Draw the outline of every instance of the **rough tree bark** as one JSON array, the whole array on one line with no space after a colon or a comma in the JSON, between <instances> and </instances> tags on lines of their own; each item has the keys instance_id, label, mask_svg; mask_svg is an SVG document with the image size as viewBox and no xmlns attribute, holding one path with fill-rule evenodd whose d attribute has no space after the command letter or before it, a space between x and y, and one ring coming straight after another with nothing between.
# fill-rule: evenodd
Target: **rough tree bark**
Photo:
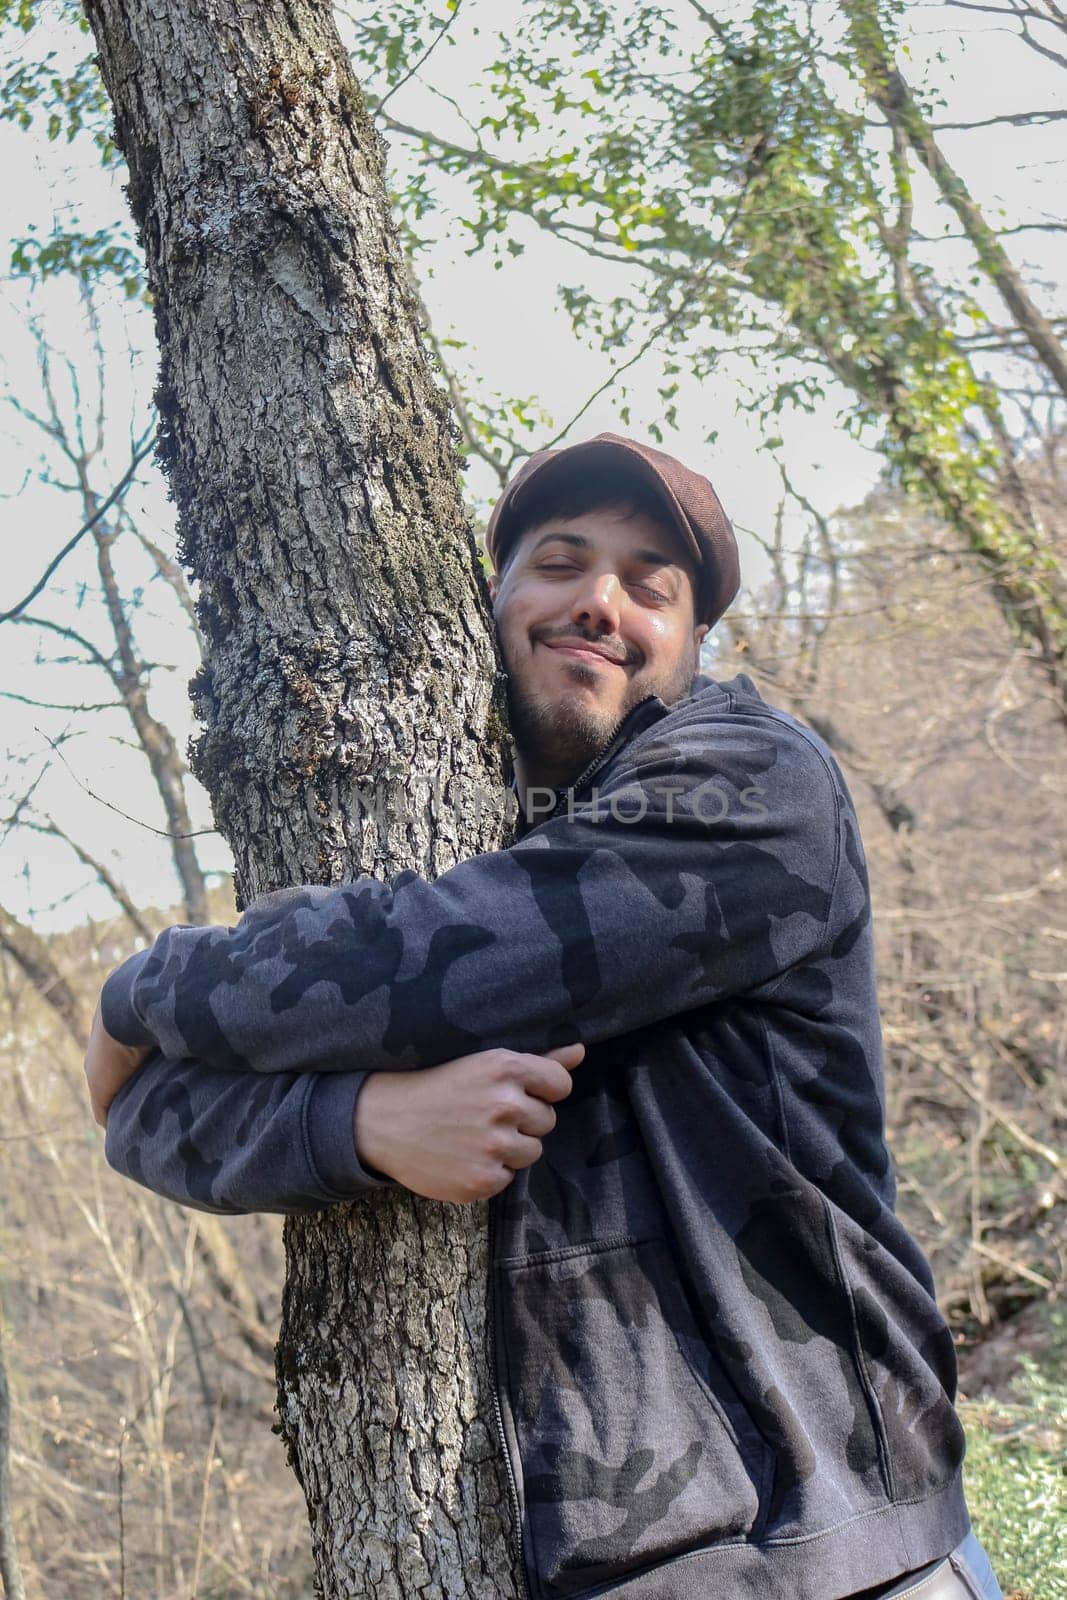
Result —
<instances>
[{"instance_id":1,"label":"rough tree bark","mask_svg":"<svg viewBox=\"0 0 1067 1600\"><path fill-rule=\"evenodd\" d=\"M89 0L87 6L130 175L129 196L146 251L161 350L161 454L177 504L185 560L201 584L199 610L209 655L195 692L205 726L195 763L234 852L241 901L282 884L342 881L361 872L434 871L500 841L501 813L471 803L476 793L500 792L503 722L485 587L461 507L447 401L435 386L387 203L382 149L324 0L268 0L249 8L231 0ZM509 1596L518 1592L504 1465L496 1445L485 1356L486 1208L443 1207L405 1195L376 1194L370 1202L287 1224L288 1278L278 1359L281 1429L308 1501L319 1580L327 1597Z\"/></svg>"}]
</instances>

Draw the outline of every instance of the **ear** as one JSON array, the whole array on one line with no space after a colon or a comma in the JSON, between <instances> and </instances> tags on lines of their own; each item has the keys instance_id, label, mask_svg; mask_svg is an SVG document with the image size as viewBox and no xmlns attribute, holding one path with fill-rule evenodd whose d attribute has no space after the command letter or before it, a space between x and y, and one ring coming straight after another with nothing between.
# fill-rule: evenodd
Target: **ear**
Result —
<instances>
[{"instance_id":1,"label":"ear","mask_svg":"<svg viewBox=\"0 0 1067 1600\"><path fill-rule=\"evenodd\" d=\"M710 625L706 624L701 624L696 627L694 635L698 651L710 631Z\"/></svg>"},{"instance_id":2,"label":"ear","mask_svg":"<svg viewBox=\"0 0 1067 1600\"><path fill-rule=\"evenodd\" d=\"M498 574L490 572L486 574L486 579L491 599L495 602L499 581Z\"/></svg>"}]
</instances>

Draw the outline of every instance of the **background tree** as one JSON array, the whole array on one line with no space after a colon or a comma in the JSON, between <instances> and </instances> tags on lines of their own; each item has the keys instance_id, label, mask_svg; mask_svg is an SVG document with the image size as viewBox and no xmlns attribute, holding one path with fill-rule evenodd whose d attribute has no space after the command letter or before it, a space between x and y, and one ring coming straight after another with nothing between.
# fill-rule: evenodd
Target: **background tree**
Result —
<instances>
[{"instance_id":1,"label":"background tree","mask_svg":"<svg viewBox=\"0 0 1067 1600\"><path fill-rule=\"evenodd\" d=\"M89 544L95 556L95 595L83 581L78 600L78 625L55 613L57 562L51 563L44 582L7 609L2 622L29 631L38 641L36 664L64 665L70 677L83 668L100 675L113 699L60 703L8 686L0 696L40 711L64 713L63 733L50 743L50 753L12 800L2 830L24 829L65 841L78 859L108 891L142 939L152 935L131 891L109 866L40 806L37 796L48 764L63 757L62 744L75 727L83 735L88 718L119 709L125 714L159 800L167 842L182 898L182 920L195 925L208 921L208 882L199 858L188 789L188 771L169 725L151 706L152 679L162 670L160 662L147 660L137 641L137 621L147 630L155 619L136 616L143 604L143 589L124 592L132 582L130 563L118 560L120 541L133 546L188 621L195 644L202 648L190 591L181 569L133 512L130 500L141 466L152 449L154 430L150 424L133 433L131 463L115 485L107 487L109 434L107 356L101 324L91 291L85 288L81 297L93 366L90 372L53 351L40 325L33 325L40 404L29 398L30 385L25 377L9 403L39 437L44 453L41 477L72 503L73 518L80 526L64 548L64 559ZM67 373L67 395L61 394L56 365ZM74 652L55 661L55 648Z\"/></svg>"},{"instance_id":2,"label":"background tree","mask_svg":"<svg viewBox=\"0 0 1067 1600\"><path fill-rule=\"evenodd\" d=\"M890 0L872 0L820 12L782 0L757 0L740 19L694 1L621 7L612 0L546 0L525 10L522 35L499 34L482 104L461 108L473 136L464 143L403 121L380 105L381 124L424 153L409 169L403 202L414 226L438 205L459 214L479 248L521 253L530 221L591 259L625 267L623 291L603 297L579 283L564 292L575 330L609 351L657 349L664 359L663 413L672 422L680 375L709 377L728 353L748 350L757 369L751 405L776 440L784 413L819 402L831 377L851 396L849 427L878 437L894 475L958 531L981 562L1011 629L1022 636L1064 713L1067 612L1056 545L1023 491L1002 403L971 351L989 322L989 292L1007 302L1011 345L1062 398L1067 362L1054 322L1039 310L1007 250L937 146L929 121L892 58L906 8ZM936 178L942 201L962 220L973 253L968 285L937 271L916 221L916 161ZM403 3L357 25L357 56L369 63L413 18ZM438 174L463 180L468 200L461 210ZM691 48L683 14L699 18L704 37Z\"/></svg>"},{"instance_id":3,"label":"background tree","mask_svg":"<svg viewBox=\"0 0 1067 1600\"><path fill-rule=\"evenodd\" d=\"M3 1345L4 1329L0 1321L0 1583L6 1600L25 1600L25 1591L15 1538L10 1493L9 1448L10 1434L10 1405Z\"/></svg>"},{"instance_id":4,"label":"background tree","mask_svg":"<svg viewBox=\"0 0 1067 1600\"><path fill-rule=\"evenodd\" d=\"M1030 698L1025 652L998 627L996 606L981 579L960 565L948 529L911 511L899 492L882 491L830 527L814 517L811 540L796 556L770 541L772 577L761 591L732 611L722 671L750 671L772 702L789 706L826 737L847 771L860 813L873 882L892 1147L901 1170L901 1207L933 1260L941 1296L987 1326L1040 1306L1065 1267L1064 1101L1061 945L1064 937L1062 752L1054 707ZM1025 816L1025 857L996 847L1019 832ZM1029 490L1041 498L1040 477L1031 468Z\"/></svg>"}]
</instances>

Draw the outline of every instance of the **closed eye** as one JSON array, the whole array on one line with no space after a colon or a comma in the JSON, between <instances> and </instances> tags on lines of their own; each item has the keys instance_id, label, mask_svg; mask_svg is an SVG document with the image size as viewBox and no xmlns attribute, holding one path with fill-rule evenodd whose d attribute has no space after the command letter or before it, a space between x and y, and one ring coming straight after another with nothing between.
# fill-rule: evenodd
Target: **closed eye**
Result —
<instances>
[{"instance_id":1,"label":"closed eye","mask_svg":"<svg viewBox=\"0 0 1067 1600\"><path fill-rule=\"evenodd\" d=\"M538 571L550 573L577 574L583 569L573 563L556 562L543 562L538 564ZM660 603L668 603L671 597L649 585L637 583L632 583L629 587L638 589Z\"/></svg>"}]
</instances>

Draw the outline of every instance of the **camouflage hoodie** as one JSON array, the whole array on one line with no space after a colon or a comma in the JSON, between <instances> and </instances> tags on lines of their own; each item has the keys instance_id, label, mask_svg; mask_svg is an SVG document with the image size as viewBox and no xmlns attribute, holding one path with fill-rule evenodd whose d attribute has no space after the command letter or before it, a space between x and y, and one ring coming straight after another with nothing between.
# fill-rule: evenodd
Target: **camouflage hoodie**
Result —
<instances>
[{"instance_id":1,"label":"camouflage hoodie","mask_svg":"<svg viewBox=\"0 0 1067 1600\"><path fill-rule=\"evenodd\" d=\"M301 1210L364 1193L384 1181L359 1167L352 1114L366 1072L427 1067L491 1045L536 1052L580 1037L588 1053L540 1158L490 1204L496 1383L529 1589L535 1600L616 1595L645 1600L835 1600L943 1556L967 1534L952 1340L936 1308L928 1265L894 1214L894 1181L883 1133L882 1068L868 881L853 805L835 761L815 734L764 702L745 675L723 684L701 677L678 704L651 698L634 709L599 758L511 848L468 860L431 883L415 875L282 891L256 900L233 928L171 928L110 978L102 996L106 1028L121 1041L160 1047L112 1105L106 1151L116 1169L184 1203L217 1210Z\"/></svg>"}]
</instances>

